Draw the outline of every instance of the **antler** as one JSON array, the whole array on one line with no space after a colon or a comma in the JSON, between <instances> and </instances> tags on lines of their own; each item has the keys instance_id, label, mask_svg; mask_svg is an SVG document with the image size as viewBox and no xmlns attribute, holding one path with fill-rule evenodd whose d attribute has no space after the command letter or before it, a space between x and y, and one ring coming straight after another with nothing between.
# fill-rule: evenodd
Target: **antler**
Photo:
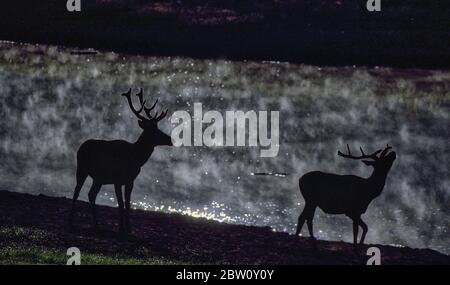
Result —
<instances>
[{"instance_id":1,"label":"antler","mask_svg":"<svg viewBox=\"0 0 450 285\"><path fill-rule=\"evenodd\" d=\"M139 99L141 105L144 106L144 110L145 109L145 105L146 101L143 98L143 90L141 87L139 93L136 94L136 95Z\"/></svg>"},{"instance_id":2,"label":"antler","mask_svg":"<svg viewBox=\"0 0 450 285\"><path fill-rule=\"evenodd\" d=\"M387 144L385 149L384 149L380 155L380 158L385 156L389 150L390 149L392 149L392 147Z\"/></svg>"},{"instance_id":3,"label":"antler","mask_svg":"<svg viewBox=\"0 0 450 285\"><path fill-rule=\"evenodd\" d=\"M158 99L157 99L154 104L150 108L144 107L144 110L147 115L149 118L153 118L153 117L150 113L155 107L157 105L158 101Z\"/></svg>"},{"instance_id":4,"label":"antler","mask_svg":"<svg viewBox=\"0 0 450 285\"><path fill-rule=\"evenodd\" d=\"M150 119L153 119L157 121L158 122L163 119L167 115L168 111L168 109L160 114L157 112L155 116L153 116L151 115L151 111L154 109L158 102L158 98L150 108L144 107L144 110L147 115Z\"/></svg>"},{"instance_id":5,"label":"antler","mask_svg":"<svg viewBox=\"0 0 450 285\"><path fill-rule=\"evenodd\" d=\"M142 93L140 96L139 93L137 95L139 98L141 105L140 109L136 110L133 105L131 97L131 87L128 92L122 94L122 96L126 97L130 108L137 118L141 120L147 120L147 118L146 118L140 114L144 108L145 106L145 101L143 101L142 97Z\"/></svg>"},{"instance_id":6,"label":"antler","mask_svg":"<svg viewBox=\"0 0 450 285\"><path fill-rule=\"evenodd\" d=\"M135 95L139 98L140 103L145 107L143 107L144 111L149 119L152 119L153 117L150 113L156 106L158 102L158 98L155 102L152 106L153 107L148 108L145 106L145 102L146 102L143 98L143 89L141 88L139 93Z\"/></svg>"},{"instance_id":7,"label":"antler","mask_svg":"<svg viewBox=\"0 0 450 285\"><path fill-rule=\"evenodd\" d=\"M381 149L374 152L374 153L367 155L364 152L361 146L360 148L361 156L354 156L352 155L348 144L347 143L347 148L348 152L349 153L345 154L340 151L338 151L338 155L346 158L357 159L368 159L366 158L374 159L374 160L378 159L377 154L381 152L382 151Z\"/></svg>"},{"instance_id":8,"label":"antler","mask_svg":"<svg viewBox=\"0 0 450 285\"><path fill-rule=\"evenodd\" d=\"M156 116L156 121L159 121L166 117L167 113L168 113L168 109L165 110L167 111L162 112L161 115L160 114L157 118Z\"/></svg>"},{"instance_id":9,"label":"antler","mask_svg":"<svg viewBox=\"0 0 450 285\"><path fill-rule=\"evenodd\" d=\"M138 98L141 105L140 109L136 110L133 105L132 103L131 94L131 87L127 93L123 93L122 96L126 97L128 101L130 108L139 120L156 120L157 122L163 119L167 115L168 111L168 109L160 114L157 112L155 116L151 116L151 111L155 108L158 102L158 98L155 102L152 106L153 107L148 108L145 106L146 102L143 98L143 90L141 87L139 93L135 94ZM146 118L140 114L143 111L143 109L148 118Z\"/></svg>"}]
</instances>

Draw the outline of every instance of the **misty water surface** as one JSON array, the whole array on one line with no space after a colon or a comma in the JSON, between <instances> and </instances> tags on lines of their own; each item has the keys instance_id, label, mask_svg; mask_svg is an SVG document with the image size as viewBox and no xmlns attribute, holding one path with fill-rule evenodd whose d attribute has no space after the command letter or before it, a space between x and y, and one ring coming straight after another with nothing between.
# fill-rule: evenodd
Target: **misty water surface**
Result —
<instances>
[{"instance_id":1,"label":"misty water surface","mask_svg":"<svg viewBox=\"0 0 450 285\"><path fill-rule=\"evenodd\" d=\"M0 189L46 195L71 197L75 183L75 156L77 148L85 140L91 138L137 140L140 130L121 93L131 88L143 87L147 100L159 98L161 106L173 110L186 110L192 114L194 102L202 102L204 111L217 110L224 114L225 110L280 110L280 152L276 158L261 158L259 148L233 147L162 147L157 149L136 180L132 200L136 208L182 213L227 222L271 227L275 230L293 233L303 204L298 187L298 178L307 171L318 170L342 174L370 175L371 169L360 162L339 157L335 153L349 143L356 154L360 145L368 152L384 147L388 142L399 155L388 177L384 192L370 206L363 218L369 226L367 242L431 248L450 253L449 223L449 142L450 72L377 68L327 68L281 63L264 63L125 56L113 53L103 53L96 55L75 55L61 48L1 43L0 48ZM319 239L352 241L351 221L344 216L326 216L318 209L315 219L315 232ZM113 186L104 186L97 203L115 205ZM287 177L251 176L251 172L287 172ZM90 183L88 178L80 197L85 201ZM168 134L173 126L166 120L160 124Z\"/></svg>"}]
</instances>

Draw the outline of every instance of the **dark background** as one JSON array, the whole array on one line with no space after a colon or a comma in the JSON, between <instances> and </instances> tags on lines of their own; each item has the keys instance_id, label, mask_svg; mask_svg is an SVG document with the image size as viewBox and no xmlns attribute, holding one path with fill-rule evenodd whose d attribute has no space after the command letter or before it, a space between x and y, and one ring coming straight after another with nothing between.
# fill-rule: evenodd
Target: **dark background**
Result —
<instances>
[{"instance_id":1,"label":"dark background","mask_svg":"<svg viewBox=\"0 0 450 285\"><path fill-rule=\"evenodd\" d=\"M82 0L82 13L69 13L66 9L66 0L16 0L2 2L0 9L0 39L37 43L44 43L112 50L139 54L185 56L199 58L215 58L288 61L324 65L375 65L405 67L446 68L450 67L450 1L424 0L382 1L382 12L367 12L365 0L266 0L252 1L230 0L153 1L147 0Z\"/></svg>"}]
</instances>

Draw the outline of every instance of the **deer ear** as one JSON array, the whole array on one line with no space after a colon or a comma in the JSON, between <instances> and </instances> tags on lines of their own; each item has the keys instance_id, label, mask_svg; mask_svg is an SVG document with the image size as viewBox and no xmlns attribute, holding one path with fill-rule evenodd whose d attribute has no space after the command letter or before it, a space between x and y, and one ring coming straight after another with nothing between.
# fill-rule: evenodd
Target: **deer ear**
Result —
<instances>
[{"instance_id":1,"label":"deer ear","mask_svg":"<svg viewBox=\"0 0 450 285\"><path fill-rule=\"evenodd\" d=\"M374 166L375 162L373 161L365 160L361 161L368 166Z\"/></svg>"},{"instance_id":2,"label":"deer ear","mask_svg":"<svg viewBox=\"0 0 450 285\"><path fill-rule=\"evenodd\" d=\"M139 127L143 129L144 129L144 122L141 120L139 120L138 123Z\"/></svg>"}]
</instances>

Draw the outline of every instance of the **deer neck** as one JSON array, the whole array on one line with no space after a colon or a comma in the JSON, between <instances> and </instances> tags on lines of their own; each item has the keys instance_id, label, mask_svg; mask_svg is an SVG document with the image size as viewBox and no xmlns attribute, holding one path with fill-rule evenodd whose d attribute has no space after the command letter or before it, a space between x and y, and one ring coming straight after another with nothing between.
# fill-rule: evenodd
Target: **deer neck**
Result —
<instances>
[{"instance_id":1,"label":"deer neck","mask_svg":"<svg viewBox=\"0 0 450 285\"><path fill-rule=\"evenodd\" d=\"M152 143L145 139L144 133L142 133L138 139L133 145L134 146L134 150L135 158L140 166L142 166L147 162L151 155L154 150L155 146Z\"/></svg>"},{"instance_id":2,"label":"deer neck","mask_svg":"<svg viewBox=\"0 0 450 285\"><path fill-rule=\"evenodd\" d=\"M374 197L376 197L380 195L385 185L385 183L389 169L385 169L375 168L372 174L368 179L370 187L371 193L372 193Z\"/></svg>"}]
</instances>

